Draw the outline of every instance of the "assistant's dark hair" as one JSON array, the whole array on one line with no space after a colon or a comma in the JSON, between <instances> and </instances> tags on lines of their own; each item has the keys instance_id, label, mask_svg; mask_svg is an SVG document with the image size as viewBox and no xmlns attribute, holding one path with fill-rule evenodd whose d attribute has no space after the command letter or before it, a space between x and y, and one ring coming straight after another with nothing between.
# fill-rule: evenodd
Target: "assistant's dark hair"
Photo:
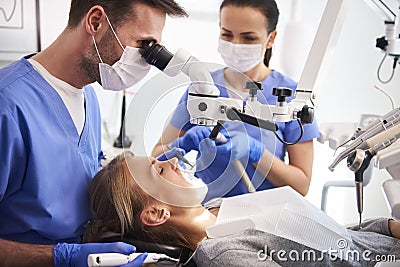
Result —
<instances>
[{"instance_id":1,"label":"assistant's dark hair","mask_svg":"<svg viewBox=\"0 0 400 267\"><path fill-rule=\"evenodd\" d=\"M188 15L182 7L177 3L173 0L71 0L71 4L68 23L68 28L75 28L81 21L87 13L93 6L98 5L103 7L112 23L116 27L122 24L129 18L139 14L132 14L133 6L139 3L147 5L165 12L167 15L175 17L183 17Z\"/></svg>"},{"instance_id":2,"label":"assistant's dark hair","mask_svg":"<svg viewBox=\"0 0 400 267\"><path fill-rule=\"evenodd\" d=\"M229 6L242 7L250 7L258 10L265 16L267 23L266 27L268 32L269 33L275 30L278 22L279 16L279 10L275 1L276 0L223 0L220 6L220 12L223 7ZM267 49L264 57L264 63L268 68L270 59L272 55L272 48Z\"/></svg>"}]
</instances>

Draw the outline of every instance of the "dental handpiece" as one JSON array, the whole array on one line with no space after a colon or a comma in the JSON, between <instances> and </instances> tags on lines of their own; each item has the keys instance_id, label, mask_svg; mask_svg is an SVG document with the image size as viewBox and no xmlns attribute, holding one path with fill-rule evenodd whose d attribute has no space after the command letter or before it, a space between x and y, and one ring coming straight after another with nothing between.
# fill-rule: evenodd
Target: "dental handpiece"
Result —
<instances>
[{"instance_id":1,"label":"dental handpiece","mask_svg":"<svg viewBox=\"0 0 400 267\"><path fill-rule=\"evenodd\" d=\"M341 161L351 154L356 148L363 149L368 149L375 145L375 144L379 143L398 132L400 127L400 114L396 114L393 115L391 120L386 120L376 124L366 132L362 134L341 153L339 155L329 167L328 166L329 170L333 171L340 161Z\"/></svg>"},{"instance_id":2,"label":"dental handpiece","mask_svg":"<svg viewBox=\"0 0 400 267\"><path fill-rule=\"evenodd\" d=\"M355 182L356 196L357 208L359 215L359 228L361 228L362 217L363 207L363 176L365 171L368 167L373 156L369 151L365 151L361 149L357 149L347 158L347 164L350 170L354 171L355 175Z\"/></svg>"},{"instance_id":3,"label":"dental handpiece","mask_svg":"<svg viewBox=\"0 0 400 267\"><path fill-rule=\"evenodd\" d=\"M137 257L143 253L133 253L129 255L126 255L118 253L102 253L100 254L88 254L88 267L95 267L99 266L106 267L111 267L126 264L132 261ZM143 263L144 264L161 262L162 261L166 261L179 262L179 260L168 256L164 254L152 253L148 253L147 257Z\"/></svg>"},{"instance_id":4,"label":"dental handpiece","mask_svg":"<svg viewBox=\"0 0 400 267\"><path fill-rule=\"evenodd\" d=\"M359 215L359 228L361 228L362 217L363 207L363 176L365 171L369 166L372 159L379 151L384 149L388 147L395 142L400 138L400 133L398 133L381 142L373 146L367 150L357 149L349 156L347 164L350 169L355 172L355 183L356 193L357 207Z\"/></svg>"}]
</instances>

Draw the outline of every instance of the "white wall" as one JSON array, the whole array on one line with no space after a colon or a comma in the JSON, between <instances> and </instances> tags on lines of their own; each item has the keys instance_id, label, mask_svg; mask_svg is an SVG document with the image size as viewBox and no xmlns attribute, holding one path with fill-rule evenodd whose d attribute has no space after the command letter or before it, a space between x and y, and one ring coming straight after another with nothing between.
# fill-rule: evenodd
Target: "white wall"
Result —
<instances>
[{"instance_id":1,"label":"white wall","mask_svg":"<svg viewBox=\"0 0 400 267\"><path fill-rule=\"evenodd\" d=\"M357 122L361 114L366 113L384 114L390 109L388 100L372 87L377 84L376 71L382 55L375 47L375 39L383 34L383 20L366 5L364 0L352 0L335 52L326 77L318 83L317 118L319 122ZM168 78L153 69L146 80L128 91L129 102L134 98L127 115L129 122L126 129L134 142L132 148L136 154L148 153L159 137L171 112L188 81L186 77ZM277 0L281 13L281 17L278 27L279 32L273 52L271 67L290 74L293 78L298 79L307 54L327 0ZM174 53L178 48L183 47L201 60L208 62L223 63L217 51L219 1L211 0L181 0L180 2L191 14L190 18L168 19L163 36L163 44ZM322 185L326 180L353 179L353 175L342 163L332 174L327 168L333 160L333 151L325 144L316 143L313 181L307 198L319 207ZM43 48L51 43L66 25L70 0L41 0ZM112 154L112 142L118 134L120 118L121 93L105 92L98 87L97 91L101 105L103 117L104 149ZM354 193L352 189L331 189L328 200L328 214L340 222L346 224L357 222ZM375 170L373 180L365 191L365 217L389 216L379 185L389 177L385 171ZM400 87L399 69L390 84L383 86L399 102ZM284 26L299 27L296 22L301 22L301 31L294 31L288 36ZM292 1L297 1L299 11L294 13L291 8ZM295 51L294 56L290 56L289 50Z\"/></svg>"}]
</instances>

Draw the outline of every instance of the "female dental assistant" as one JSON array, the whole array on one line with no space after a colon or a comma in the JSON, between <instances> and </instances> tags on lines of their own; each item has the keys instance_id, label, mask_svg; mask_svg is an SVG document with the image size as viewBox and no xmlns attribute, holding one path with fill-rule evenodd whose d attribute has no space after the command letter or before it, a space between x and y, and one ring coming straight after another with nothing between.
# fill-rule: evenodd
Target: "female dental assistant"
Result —
<instances>
[{"instance_id":1,"label":"female dental assistant","mask_svg":"<svg viewBox=\"0 0 400 267\"><path fill-rule=\"evenodd\" d=\"M320 135L315 121L311 124L304 125L304 133L299 142L294 145L286 145L276 139L272 132L239 122L225 122L223 131L228 137L228 142L210 149L210 142L199 143L209 135L210 130L206 127L196 126L189 122L190 117L186 107L187 91L182 97L170 122L153 151L153 156L161 154L165 145L183 148L187 152L191 150L199 151L196 176L201 178L210 186L206 201L216 197L231 196L248 192L231 161L240 159L257 190L263 190L288 185L303 195L307 193L311 178L313 158L313 139ZM248 80L261 82L263 90L257 93L258 101L264 104L276 104L276 96L271 95L274 87L288 87L295 91L297 83L279 72L268 67L273 43L277 33L276 29L279 13L275 0L224 0L220 8L220 35L218 51L229 68L222 69L212 73L215 84L219 88L221 97L227 97L245 99L248 95L248 90L243 87ZM277 123L279 127L278 135L287 142L295 142L301 135L299 126L297 121L282 123ZM285 156L288 152L288 163L285 163ZM293 100L293 96L286 100Z\"/></svg>"}]
</instances>

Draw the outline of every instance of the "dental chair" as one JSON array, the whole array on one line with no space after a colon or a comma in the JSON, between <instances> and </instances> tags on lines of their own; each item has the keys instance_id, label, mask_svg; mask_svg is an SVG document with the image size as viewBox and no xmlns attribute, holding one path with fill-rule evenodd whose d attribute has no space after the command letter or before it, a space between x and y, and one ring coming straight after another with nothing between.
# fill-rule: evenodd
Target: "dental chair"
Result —
<instances>
[{"instance_id":1,"label":"dental chair","mask_svg":"<svg viewBox=\"0 0 400 267\"><path fill-rule=\"evenodd\" d=\"M192 267L196 267L195 263L192 259L193 251L185 247L175 246L163 244L156 243L149 241L150 242L136 240L126 236L122 236L118 233L110 232L105 232L99 237L99 242L124 242L135 246L137 252L141 252L156 253L165 254L170 257L177 259L179 259L179 263L169 262L161 262L156 265L150 265L153 266L173 266Z\"/></svg>"}]
</instances>

